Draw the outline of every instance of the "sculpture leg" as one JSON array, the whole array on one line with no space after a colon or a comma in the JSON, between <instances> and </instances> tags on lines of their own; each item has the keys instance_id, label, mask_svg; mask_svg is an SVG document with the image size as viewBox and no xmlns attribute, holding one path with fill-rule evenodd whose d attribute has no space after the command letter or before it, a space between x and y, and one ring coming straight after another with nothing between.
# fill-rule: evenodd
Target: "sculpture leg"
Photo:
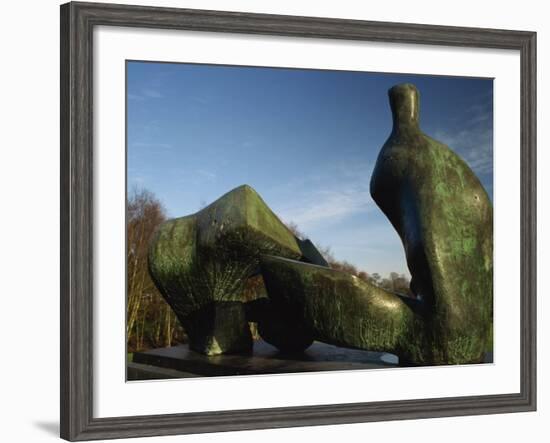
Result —
<instances>
[{"instance_id":1,"label":"sculpture leg","mask_svg":"<svg viewBox=\"0 0 550 443\"><path fill-rule=\"evenodd\" d=\"M246 352L252 350L252 338L245 312L244 304L240 302L213 302L190 314L182 321L189 338L191 350L208 355L215 355L226 353Z\"/></svg>"},{"instance_id":2,"label":"sculpture leg","mask_svg":"<svg viewBox=\"0 0 550 443\"><path fill-rule=\"evenodd\" d=\"M396 295L363 281L352 275L332 269L278 257L264 256L261 260L261 266L268 295L275 304L285 307L286 311L302 318L307 327L312 331L315 339L338 346L393 353L406 361L423 364L427 358L421 309L421 304L414 300Z\"/></svg>"}]
</instances>

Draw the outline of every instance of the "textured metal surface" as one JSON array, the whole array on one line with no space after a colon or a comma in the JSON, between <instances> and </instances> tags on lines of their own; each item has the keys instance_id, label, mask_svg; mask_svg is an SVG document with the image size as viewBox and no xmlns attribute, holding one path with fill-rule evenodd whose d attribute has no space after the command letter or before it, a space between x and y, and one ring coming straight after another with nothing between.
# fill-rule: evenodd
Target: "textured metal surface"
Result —
<instances>
[{"instance_id":1,"label":"textured metal surface","mask_svg":"<svg viewBox=\"0 0 550 443\"><path fill-rule=\"evenodd\" d=\"M423 133L419 124L420 94L413 84L401 84L390 89L389 94L394 122L392 132L380 152L371 179L371 196L389 219L401 238L406 255L408 267L412 275L411 290L425 303L423 361L438 364L461 364L481 361L485 352L491 348L492 334L493 294L493 211L491 202L481 183L466 163L448 147Z\"/></svg>"},{"instance_id":2,"label":"textured metal surface","mask_svg":"<svg viewBox=\"0 0 550 443\"><path fill-rule=\"evenodd\" d=\"M251 334L245 314L243 290L248 278L257 273L260 254L276 254L284 257L301 258L301 251L297 240L294 235L278 218L255 191L250 186L244 185L230 191L195 214L170 220L161 225L152 239L148 260L150 274L160 292L174 311L187 332L193 349L209 355L249 350L252 345Z\"/></svg>"},{"instance_id":3,"label":"textured metal surface","mask_svg":"<svg viewBox=\"0 0 550 443\"><path fill-rule=\"evenodd\" d=\"M261 268L267 291L270 298L275 306L282 305L281 310L291 313L313 331L313 336L317 340L339 346L397 354L404 361L423 364L424 341L424 327L418 308L420 304L416 300L396 295L345 272L278 257L264 256L261 261Z\"/></svg>"}]
</instances>

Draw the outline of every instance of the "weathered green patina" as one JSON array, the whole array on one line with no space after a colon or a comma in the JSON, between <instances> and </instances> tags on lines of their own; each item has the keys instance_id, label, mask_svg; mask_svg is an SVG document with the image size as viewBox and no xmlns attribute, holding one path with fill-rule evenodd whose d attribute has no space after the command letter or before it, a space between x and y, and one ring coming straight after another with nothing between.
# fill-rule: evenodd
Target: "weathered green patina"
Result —
<instances>
[{"instance_id":1,"label":"weathered green patina","mask_svg":"<svg viewBox=\"0 0 550 443\"><path fill-rule=\"evenodd\" d=\"M480 361L491 346L493 281L493 221L492 204L481 183L465 162L448 147L424 134L419 128L419 93L412 84L401 84L390 89L389 94L393 117L393 131L380 152L371 180L371 195L398 232L404 245L408 266L412 275L411 289L426 305L425 327L429 353L426 357L433 364L466 363Z\"/></svg>"},{"instance_id":2,"label":"weathered green patina","mask_svg":"<svg viewBox=\"0 0 550 443\"><path fill-rule=\"evenodd\" d=\"M302 319L304 326L316 340L339 346L394 353L399 356L402 362L425 363L425 340L421 304L416 300L391 293L364 281L348 273L284 258L269 256L263 256L261 260L261 268L266 288L274 306L293 318Z\"/></svg>"},{"instance_id":3,"label":"weathered green patina","mask_svg":"<svg viewBox=\"0 0 550 443\"><path fill-rule=\"evenodd\" d=\"M244 307L243 289L249 277L258 273L259 255L272 254L285 257L307 260L301 249L301 243L294 235L278 218L250 186L244 185L231 191L195 214L170 220L161 225L151 242L149 254L149 270L153 280L161 293L170 305L187 332L193 349L206 354L244 351L250 349L252 343L246 317L248 312L255 312ZM266 318L268 310L263 309L262 319ZM222 315L229 318L222 321Z\"/></svg>"}]
</instances>

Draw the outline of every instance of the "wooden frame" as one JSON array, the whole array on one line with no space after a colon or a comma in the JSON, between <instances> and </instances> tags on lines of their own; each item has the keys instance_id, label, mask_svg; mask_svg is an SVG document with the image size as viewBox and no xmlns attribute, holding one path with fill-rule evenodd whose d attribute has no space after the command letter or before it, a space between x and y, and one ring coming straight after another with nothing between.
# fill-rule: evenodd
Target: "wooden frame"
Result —
<instances>
[{"instance_id":1,"label":"wooden frame","mask_svg":"<svg viewBox=\"0 0 550 443\"><path fill-rule=\"evenodd\" d=\"M61 437L70 441L99 439L331 424L527 411L536 410L536 33L528 32L317 18L86 3L69 3L61 6L61 399ZM93 27L99 25L208 31L406 43L414 43L481 48L513 49L520 52L521 62L521 381L521 393L495 395L280 408L107 418L94 418L92 412L93 398L92 331L93 233L92 57Z\"/></svg>"}]
</instances>

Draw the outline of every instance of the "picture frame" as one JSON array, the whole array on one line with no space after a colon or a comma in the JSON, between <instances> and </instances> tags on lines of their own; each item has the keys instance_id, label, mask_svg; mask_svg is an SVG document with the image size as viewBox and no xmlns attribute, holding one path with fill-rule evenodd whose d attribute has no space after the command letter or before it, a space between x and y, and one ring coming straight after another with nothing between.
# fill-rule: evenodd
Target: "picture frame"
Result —
<instances>
[{"instance_id":1,"label":"picture frame","mask_svg":"<svg viewBox=\"0 0 550 443\"><path fill-rule=\"evenodd\" d=\"M536 410L536 34L531 32L305 17L73 2L61 6L61 215L61 363L61 437L69 441L303 426L531 411ZM94 267L93 228L94 224L93 71L93 29L99 26L105 26L214 32L407 44L417 44L452 47L506 49L519 52L521 69L520 78L521 101L520 106L520 194L521 199L520 230L520 292L519 297L521 330L520 345L520 392L491 395L399 400L259 409L235 410L98 418L93 415L94 391L94 312L93 299Z\"/></svg>"}]
</instances>

